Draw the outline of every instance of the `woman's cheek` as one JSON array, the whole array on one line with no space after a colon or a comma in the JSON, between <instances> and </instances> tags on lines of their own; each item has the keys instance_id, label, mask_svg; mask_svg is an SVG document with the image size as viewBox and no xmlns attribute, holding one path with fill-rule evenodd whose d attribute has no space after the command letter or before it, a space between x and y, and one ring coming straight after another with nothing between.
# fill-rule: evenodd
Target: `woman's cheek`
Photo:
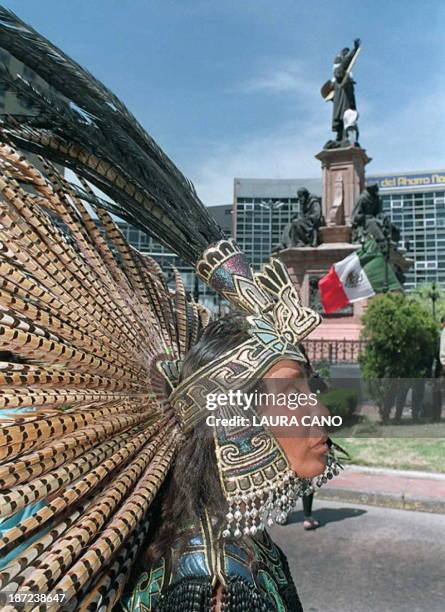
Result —
<instances>
[{"instance_id":1,"label":"woman's cheek","mask_svg":"<svg viewBox=\"0 0 445 612\"><path fill-rule=\"evenodd\" d=\"M313 455L307 458L307 460L299 464L294 464L291 460L290 463L291 469L296 472L298 476L305 478L314 478L320 475L324 472L326 465L326 455L317 456Z\"/></svg>"},{"instance_id":2,"label":"woman's cheek","mask_svg":"<svg viewBox=\"0 0 445 612\"><path fill-rule=\"evenodd\" d=\"M306 478L312 478L322 474L326 466L326 455L312 449L310 445L312 438L300 437L295 438L289 437L276 437L286 456L291 468L299 476Z\"/></svg>"}]
</instances>

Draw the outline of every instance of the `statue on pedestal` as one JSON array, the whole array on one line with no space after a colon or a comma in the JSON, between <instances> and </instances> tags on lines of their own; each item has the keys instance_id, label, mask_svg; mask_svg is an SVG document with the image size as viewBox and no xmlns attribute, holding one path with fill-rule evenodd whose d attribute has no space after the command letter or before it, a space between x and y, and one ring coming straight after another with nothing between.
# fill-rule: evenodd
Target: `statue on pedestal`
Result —
<instances>
[{"instance_id":1,"label":"statue on pedestal","mask_svg":"<svg viewBox=\"0 0 445 612\"><path fill-rule=\"evenodd\" d=\"M360 48L360 39L356 39L352 51L347 47L341 50L334 60L332 79L324 84L321 90L321 94L325 101L333 101L332 127L332 131L336 133L336 140L330 140L326 143L324 148L335 148L354 145L358 146L358 131L357 124L358 114L356 106L355 93L354 87L355 83L352 77L352 68L357 58ZM349 111L353 111L352 115Z\"/></svg>"},{"instance_id":2,"label":"statue on pedestal","mask_svg":"<svg viewBox=\"0 0 445 612\"><path fill-rule=\"evenodd\" d=\"M388 216L383 214L382 202L379 196L379 188L377 184L372 184L363 189L354 207L351 218L352 228L352 242L363 242L367 238L372 236L380 245L389 240L395 244L400 240L400 231L398 227L393 224Z\"/></svg>"},{"instance_id":3,"label":"statue on pedestal","mask_svg":"<svg viewBox=\"0 0 445 612\"><path fill-rule=\"evenodd\" d=\"M274 251L280 250L293 247L308 246L316 247L319 243L318 229L325 224L322 212L321 200L318 196L309 193L307 187L301 187L297 193L300 206L300 215L295 215L290 222L284 228L280 244L275 247Z\"/></svg>"},{"instance_id":4,"label":"statue on pedestal","mask_svg":"<svg viewBox=\"0 0 445 612\"><path fill-rule=\"evenodd\" d=\"M353 211L351 220L352 226L352 243L364 242L369 238L373 238L376 242L389 262L391 262L395 273L402 286L405 281L405 273L410 267L412 262L405 257L405 250L397 248L401 235L399 228L391 221L390 217L383 213L382 202L379 196L379 189L377 184L373 184L366 187L361 193L356 203Z\"/></svg>"}]
</instances>

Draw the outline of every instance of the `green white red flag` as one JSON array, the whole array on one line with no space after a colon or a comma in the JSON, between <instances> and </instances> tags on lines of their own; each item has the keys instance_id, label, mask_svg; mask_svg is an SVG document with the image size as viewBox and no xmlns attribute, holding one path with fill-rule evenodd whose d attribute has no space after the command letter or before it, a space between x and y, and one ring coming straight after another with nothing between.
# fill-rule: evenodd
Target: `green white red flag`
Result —
<instances>
[{"instance_id":1,"label":"green white red flag","mask_svg":"<svg viewBox=\"0 0 445 612\"><path fill-rule=\"evenodd\" d=\"M318 284L321 300L325 313L329 314L352 303L369 298L379 293L396 290L403 290L402 286L398 280L392 267L386 259L375 241L371 239L366 241L359 250L331 266L328 274L321 278Z\"/></svg>"}]
</instances>

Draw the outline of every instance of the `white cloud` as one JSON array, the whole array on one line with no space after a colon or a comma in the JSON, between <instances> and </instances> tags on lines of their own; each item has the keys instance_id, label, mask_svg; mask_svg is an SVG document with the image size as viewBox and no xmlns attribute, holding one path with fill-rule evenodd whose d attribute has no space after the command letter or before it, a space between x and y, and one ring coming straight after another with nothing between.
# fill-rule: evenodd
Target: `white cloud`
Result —
<instances>
[{"instance_id":1,"label":"white cloud","mask_svg":"<svg viewBox=\"0 0 445 612\"><path fill-rule=\"evenodd\" d=\"M320 164L314 157L330 136L330 109L322 114L324 107L315 102L310 109L299 112L295 121L285 123L267 135L260 137L254 134L235 137L216 144L205 159L196 159L196 166L189 169L201 198L208 205L224 204L233 201L233 177L266 178L318 177L321 173ZM377 116L375 103L359 97L361 143L373 159L368 168L368 173L443 168L445 164L443 144L445 140L445 95L439 86L435 89L430 87L425 94L426 87L413 92L411 100L400 100L400 107L387 109L382 116ZM297 76L294 81L291 74L278 70L274 77L259 79L250 83L250 88L278 91L280 87L293 87L295 92L300 86Z\"/></svg>"},{"instance_id":2,"label":"white cloud","mask_svg":"<svg viewBox=\"0 0 445 612\"><path fill-rule=\"evenodd\" d=\"M201 162L198 168L193 172L195 185L202 200L208 205L224 204L233 201L233 177L269 178L316 177L319 170L319 163L314 157L328 137L324 132L323 126L310 125L303 129L295 123L289 123L267 136L247 138L234 143L224 143L216 146L211 156Z\"/></svg>"},{"instance_id":3,"label":"white cloud","mask_svg":"<svg viewBox=\"0 0 445 612\"><path fill-rule=\"evenodd\" d=\"M270 92L276 93L291 92L306 95L314 89L313 85L308 76L308 69L301 62L291 61L286 61L280 66L276 66L268 69L261 74L245 81L241 84L240 89L243 93Z\"/></svg>"},{"instance_id":4,"label":"white cloud","mask_svg":"<svg viewBox=\"0 0 445 612\"><path fill-rule=\"evenodd\" d=\"M262 75L249 79L241 84L241 90L245 93L252 93L260 91L268 91L276 93L290 92L307 93L308 89L307 85L307 81L302 73L301 68L296 66L289 66L282 68L278 68Z\"/></svg>"}]
</instances>

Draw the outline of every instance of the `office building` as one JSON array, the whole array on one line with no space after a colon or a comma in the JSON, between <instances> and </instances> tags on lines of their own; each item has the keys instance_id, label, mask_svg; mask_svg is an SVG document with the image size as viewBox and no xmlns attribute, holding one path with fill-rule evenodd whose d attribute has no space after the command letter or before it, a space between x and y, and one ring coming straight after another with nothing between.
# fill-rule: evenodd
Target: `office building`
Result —
<instances>
[{"instance_id":1,"label":"office building","mask_svg":"<svg viewBox=\"0 0 445 612\"><path fill-rule=\"evenodd\" d=\"M149 255L155 259L161 266L166 274L167 282L173 286L174 280L171 272L172 266L176 267L181 274L186 288L195 298L199 298L200 303L213 311L220 310L222 302L221 298L210 288L196 277L193 267L185 262L158 241L146 233L124 222L119 221L118 225L129 243L141 252ZM208 210L227 235L231 235L232 223L232 205L212 206Z\"/></svg>"},{"instance_id":2,"label":"office building","mask_svg":"<svg viewBox=\"0 0 445 612\"><path fill-rule=\"evenodd\" d=\"M367 182L378 183L383 203L383 210L401 230L401 242L407 250L407 256L414 260L414 264L408 273L406 278L405 289L410 290L425 283L437 282L445 288L445 170L417 172L378 175L372 175L367 178Z\"/></svg>"},{"instance_id":3,"label":"office building","mask_svg":"<svg viewBox=\"0 0 445 612\"><path fill-rule=\"evenodd\" d=\"M19 74L27 81L41 90L49 89L47 83L29 68L6 51L0 48L0 61L6 68L10 70L12 74ZM24 112L28 113L32 112L32 107L25 104L17 98L16 94L6 89L0 84L0 114L20 114L20 112Z\"/></svg>"},{"instance_id":4,"label":"office building","mask_svg":"<svg viewBox=\"0 0 445 612\"><path fill-rule=\"evenodd\" d=\"M436 281L445 289L445 169L436 171L414 172L374 175L367 175L367 183L379 183L383 206L383 210L401 230L401 245L407 249L407 257L414 260L414 264L407 274L405 288L410 291L420 284ZM316 195L321 195L322 191L321 179L247 179L235 178L234 183L234 236L240 246L247 254L256 269L260 269L262 264L268 259L273 248L279 241L284 226L299 209L297 198L297 190L303 185Z\"/></svg>"},{"instance_id":5,"label":"office building","mask_svg":"<svg viewBox=\"0 0 445 612\"><path fill-rule=\"evenodd\" d=\"M270 256L273 249L279 242L284 227L294 215L299 213L299 205L297 197L297 192L300 187L304 186L317 195L321 195L321 180L315 179L248 179L234 178L234 237L249 259L255 270L259 270L261 266Z\"/></svg>"}]
</instances>

